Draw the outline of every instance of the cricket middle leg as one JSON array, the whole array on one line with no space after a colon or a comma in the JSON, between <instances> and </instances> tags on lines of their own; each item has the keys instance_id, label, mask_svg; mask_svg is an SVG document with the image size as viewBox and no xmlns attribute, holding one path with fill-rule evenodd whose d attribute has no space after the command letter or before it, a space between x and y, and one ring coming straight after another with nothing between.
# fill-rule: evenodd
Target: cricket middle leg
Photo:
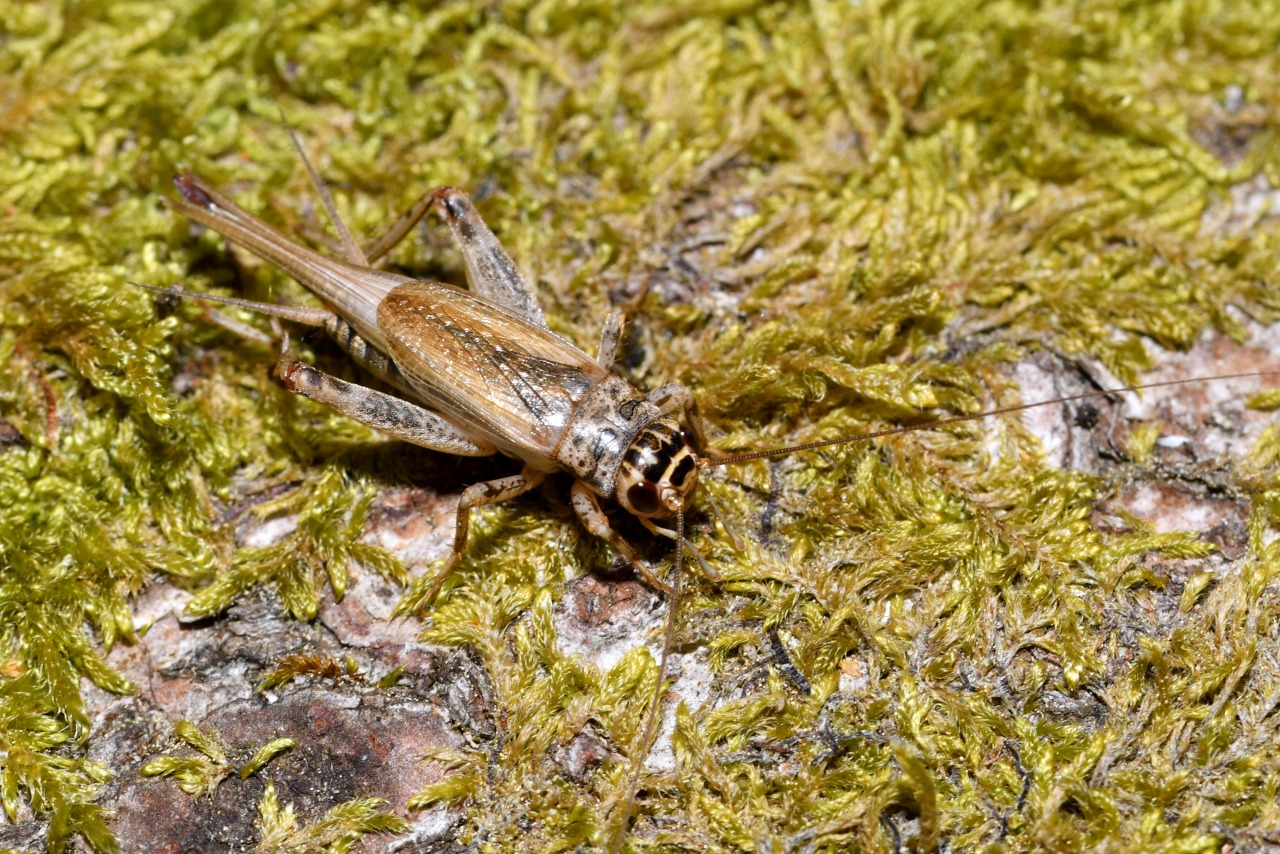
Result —
<instances>
[{"instance_id":1,"label":"cricket middle leg","mask_svg":"<svg viewBox=\"0 0 1280 854\"><path fill-rule=\"evenodd\" d=\"M497 503L519 496L538 486L546 478L546 473L527 467L519 474L474 484L465 489L459 501L455 523L455 536L450 553L428 587L418 594L419 584L409 593L396 609L398 615L416 612L430 605L456 567L465 549L469 533L469 516L472 509Z\"/></svg>"},{"instance_id":2,"label":"cricket middle leg","mask_svg":"<svg viewBox=\"0 0 1280 854\"><path fill-rule=\"evenodd\" d=\"M613 529L597 497L582 481L575 483L571 490L571 503L577 515L590 533L606 541L628 561L639 575L652 587L669 596L673 591L671 587L656 576L650 568L637 554L632 546Z\"/></svg>"}]
</instances>

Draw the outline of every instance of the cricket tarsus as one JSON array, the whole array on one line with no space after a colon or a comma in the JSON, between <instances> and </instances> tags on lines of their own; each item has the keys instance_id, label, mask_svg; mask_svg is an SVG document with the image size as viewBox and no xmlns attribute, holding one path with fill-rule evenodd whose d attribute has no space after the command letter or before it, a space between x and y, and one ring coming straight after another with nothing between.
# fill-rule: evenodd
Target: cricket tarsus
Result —
<instances>
[{"instance_id":1,"label":"cricket tarsus","mask_svg":"<svg viewBox=\"0 0 1280 854\"><path fill-rule=\"evenodd\" d=\"M1124 393L1165 387L1239 379L1280 376L1280 370L1264 370L1168 380L1111 389L1098 390L1046 400L997 408L981 412L948 417L922 424L915 424L773 449L742 453L712 458L703 456L699 461L700 468L706 469L803 452L962 423L1054 405Z\"/></svg>"}]
</instances>

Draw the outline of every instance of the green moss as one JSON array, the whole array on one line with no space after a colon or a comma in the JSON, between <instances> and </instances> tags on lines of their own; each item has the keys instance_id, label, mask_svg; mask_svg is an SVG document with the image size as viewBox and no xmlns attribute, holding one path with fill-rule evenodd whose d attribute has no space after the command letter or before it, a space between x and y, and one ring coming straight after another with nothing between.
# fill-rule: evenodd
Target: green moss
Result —
<instances>
[{"instance_id":1,"label":"green moss","mask_svg":"<svg viewBox=\"0 0 1280 854\"><path fill-rule=\"evenodd\" d=\"M292 654L284 657L277 665L260 683L258 687L259 691L269 691L286 685L298 678L308 676L318 679L326 679L336 682L357 683L363 680L364 675L359 669L356 661L348 656L344 662L340 662L331 656L316 654Z\"/></svg>"},{"instance_id":2,"label":"green moss","mask_svg":"<svg viewBox=\"0 0 1280 854\"><path fill-rule=\"evenodd\" d=\"M535 275L554 328L591 349L608 306L653 279L634 334L634 380L691 384L724 449L768 448L1018 399L1003 369L1034 350L1100 363L1125 382L1141 379L1151 345L1184 348L1209 327L1242 339L1244 317L1273 323L1279 308L1280 229L1270 213L1232 200L1280 184L1280 10L1274 2L816 2L401 4L0 3L0 427L0 740L7 815L24 803L50 822L50 851L79 833L98 851L114 847L94 794L108 772L83 759L92 734L80 682L128 692L102 652L134 637L133 597L150 583L192 588L191 613L216 615L247 590L265 584L295 618L311 619L327 585L340 598L353 560L403 580L396 561L358 541L377 480L349 465L358 447L394 454L363 430L282 392L265 377L271 353L210 326L192 303L165 318L126 279L297 301L301 290L276 272L249 265L237 284L221 240L193 232L158 202L182 162L286 227L305 231L305 177L279 124L278 106L297 124L357 234L376 234L425 189L442 182L470 189L522 268ZM1271 431L1220 482L1251 501L1249 556L1237 571L1187 585L1165 623L1155 602L1169 575L1140 558L1193 559L1207 550L1197 536L1099 524L1092 511L1142 465L1097 479L1048 466L1024 427L1014 420L961 425L734 471L710 486L740 529L753 535L771 495L778 508L772 538L734 554L718 536L697 539L726 582L692 591L681 644L707 650L719 679L745 687L713 708L683 708L674 739L679 771L645 778L631 847L739 849L769 843L886 851L894 845L1074 850L1086 845L1209 850L1275 832L1278 740L1273 724L1278 435ZM492 679L502 738L413 802L466 801L462 841L493 849L601 844L657 672L646 651L632 652L607 671L562 651L550 618L560 583L609 559L574 526L531 499L478 514L468 555L430 615L429 640L473 648ZM236 550L224 512L273 494L255 513L298 514L298 530L274 547ZM434 225L398 249L392 263L415 274L462 281L461 262ZM546 758L593 721L615 752L584 780L567 780ZM344 846L343 829L376 825L378 808L365 805L305 839ZM289 844L302 838L286 807L264 798L262 831ZM765 661L776 628L812 693ZM529 823L510 822L510 803L529 804ZM1148 430L1127 445L1140 458L1155 436Z\"/></svg>"},{"instance_id":3,"label":"green moss","mask_svg":"<svg viewBox=\"0 0 1280 854\"><path fill-rule=\"evenodd\" d=\"M272 740L258 749L250 759L238 771L239 778L243 780L261 771L271 760L285 753L296 749L298 743L293 738L279 737Z\"/></svg>"},{"instance_id":4,"label":"green moss","mask_svg":"<svg viewBox=\"0 0 1280 854\"><path fill-rule=\"evenodd\" d=\"M365 835L373 833L400 834L409 829L404 820L381 809L386 803L376 798L359 798L333 807L312 825L300 825L294 815L292 805L281 806L273 784L268 784L259 805L259 817L255 824L261 838L255 850L275 854L291 854L297 852L323 851L327 854L344 854L354 849Z\"/></svg>"},{"instance_id":5,"label":"green moss","mask_svg":"<svg viewBox=\"0 0 1280 854\"><path fill-rule=\"evenodd\" d=\"M178 756L162 755L144 765L139 771L141 777L160 777L173 779L181 790L195 798L213 795L219 785L235 770L224 741L218 731L206 732L187 721L181 720L174 725L174 737L199 755L193 756ZM239 777L243 780L262 770L272 759L297 747L297 742L293 738L281 737L272 740L256 750L238 770Z\"/></svg>"},{"instance_id":6,"label":"green moss","mask_svg":"<svg viewBox=\"0 0 1280 854\"><path fill-rule=\"evenodd\" d=\"M24 802L40 817L49 821L47 839L50 850L62 850L77 834L98 851L119 851L119 847L111 833L103 809L92 801L99 785L111 779L112 773L100 764L76 755L67 755L67 748L75 742L74 728L51 704L48 689L33 673L7 679L0 687L0 724L5 754L3 773L0 777L0 801L10 822L14 822Z\"/></svg>"},{"instance_id":7,"label":"green moss","mask_svg":"<svg viewBox=\"0 0 1280 854\"><path fill-rule=\"evenodd\" d=\"M161 777L173 779L181 790L195 798L213 794L224 779L228 777L234 769L228 756L226 745L218 732L206 733L186 720L180 720L174 726L174 737L196 752L197 756L175 756L163 755L149 762L139 770L139 774L144 777Z\"/></svg>"},{"instance_id":8,"label":"green moss","mask_svg":"<svg viewBox=\"0 0 1280 854\"><path fill-rule=\"evenodd\" d=\"M230 568L217 573L215 579L192 598L184 609L190 616L206 616L223 612L237 597L258 584L272 584L284 605L295 619L310 621L318 613L321 578L326 579L339 602L345 593L349 566L353 560L402 582L407 578L403 564L384 550L355 540L361 533L373 495L369 488L350 483L335 469L327 469L309 481L306 486L255 507L253 513L266 517L281 513L297 513L297 531L268 547L239 549Z\"/></svg>"}]
</instances>

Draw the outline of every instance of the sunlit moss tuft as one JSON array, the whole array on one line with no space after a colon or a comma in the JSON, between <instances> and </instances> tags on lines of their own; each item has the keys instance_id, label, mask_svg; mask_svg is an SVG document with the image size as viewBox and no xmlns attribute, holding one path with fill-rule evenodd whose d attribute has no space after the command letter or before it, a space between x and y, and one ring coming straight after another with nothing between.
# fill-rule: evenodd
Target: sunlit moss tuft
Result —
<instances>
[{"instance_id":1,"label":"sunlit moss tuft","mask_svg":"<svg viewBox=\"0 0 1280 854\"><path fill-rule=\"evenodd\" d=\"M225 610L244 592L260 584L273 584L285 608L298 620L313 620L319 607L322 580L327 580L337 600L345 594L351 562L358 562L399 581L406 579L403 565L381 548L356 541L361 534L373 495L371 489L348 483L340 472L332 468L321 472L314 482L255 508L255 514L298 513L297 531L271 546L239 549L232 567L218 573L213 582L200 590L188 603L185 611L192 616L208 616Z\"/></svg>"},{"instance_id":2,"label":"sunlit moss tuft","mask_svg":"<svg viewBox=\"0 0 1280 854\"><path fill-rule=\"evenodd\" d=\"M258 687L259 691L269 691L283 686L301 677L310 677L338 682L352 683L361 681L365 675L359 670L357 662L349 656L341 662L331 656L318 654L290 654L281 659L274 669L263 678Z\"/></svg>"},{"instance_id":3,"label":"sunlit moss tuft","mask_svg":"<svg viewBox=\"0 0 1280 854\"><path fill-rule=\"evenodd\" d=\"M204 732L188 721L180 720L174 726L174 736L198 754L194 756L161 756L149 762L138 771L142 777L161 777L173 779L181 790L195 798L211 795L217 788L234 770L220 734Z\"/></svg>"},{"instance_id":4,"label":"sunlit moss tuft","mask_svg":"<svg viewBox=\"0 0 1280 854\"><path fill-rule=\"evenodd\" d=\"M194 798L213 795L219 786L236 768L220 733L203 731L189 721L181 720L174 725L173 735L182 744L196 752L195 756L162 755L144 765L138 772L142 777L161 777L174 780L180 789ZM293 738L281 737L272 740L256 750L238 770L239 777L243 780L262 770L271 760L297 747L297 743Z\"/></svg>"},{"instance_id":5,"label":"sunlit moss tuft","mask_svg":"<svg viewBox=\"0 0 1280 854\"><path fill-rule=\"evenodd\" d=\"M77 741L74 729L50 703L48 689L34 673L7 678L0 686L0 743L4 751L4 764L0 779L0 802L10 823L16 821L20 807L25 803L40 817L49 821L47 848L53 851L61 850L77 835L99 851L120 851L119 847L109 829L107 813L92 801L101 785L112 778L110 771L98 763L67 754Z\"/></svg>"},{"instance_id":6,"label":"sunlit moss tuft","mask_svg":"<svg viewBox=\"0 0 1280 854\"><path fill-rule=\"evenodd\" d=\"M298 851L323 851L329 854L343 854L354 849L367 834L395 834L405 832L408 828L404 820L384 810L385 802L376 798L360 798L332 807L312 825L299 825L291 804L281 806L273 783L268 783L259 805L259 816L254 825L261 836L255 850L267 854L286 854Z\"/></svg>"}]
</instances>

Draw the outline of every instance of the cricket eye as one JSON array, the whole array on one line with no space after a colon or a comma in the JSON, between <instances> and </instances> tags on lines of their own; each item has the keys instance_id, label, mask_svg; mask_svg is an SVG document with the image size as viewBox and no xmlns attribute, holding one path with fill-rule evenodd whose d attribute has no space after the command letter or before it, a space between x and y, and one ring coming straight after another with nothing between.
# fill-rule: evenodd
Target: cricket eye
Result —
<instances>
[{"instance_id":1,"label":"cricket eye","mask_svg":"<svg viewBox=\"0 0 1280 854\"><path fill-rule=\"evenodd\" d=\"M657 491L653 485L648 483L638 483L630 487L627 491L628 504L638 513L646 515L656 513L662 508Z\"/></svg>"}]
</instances>

